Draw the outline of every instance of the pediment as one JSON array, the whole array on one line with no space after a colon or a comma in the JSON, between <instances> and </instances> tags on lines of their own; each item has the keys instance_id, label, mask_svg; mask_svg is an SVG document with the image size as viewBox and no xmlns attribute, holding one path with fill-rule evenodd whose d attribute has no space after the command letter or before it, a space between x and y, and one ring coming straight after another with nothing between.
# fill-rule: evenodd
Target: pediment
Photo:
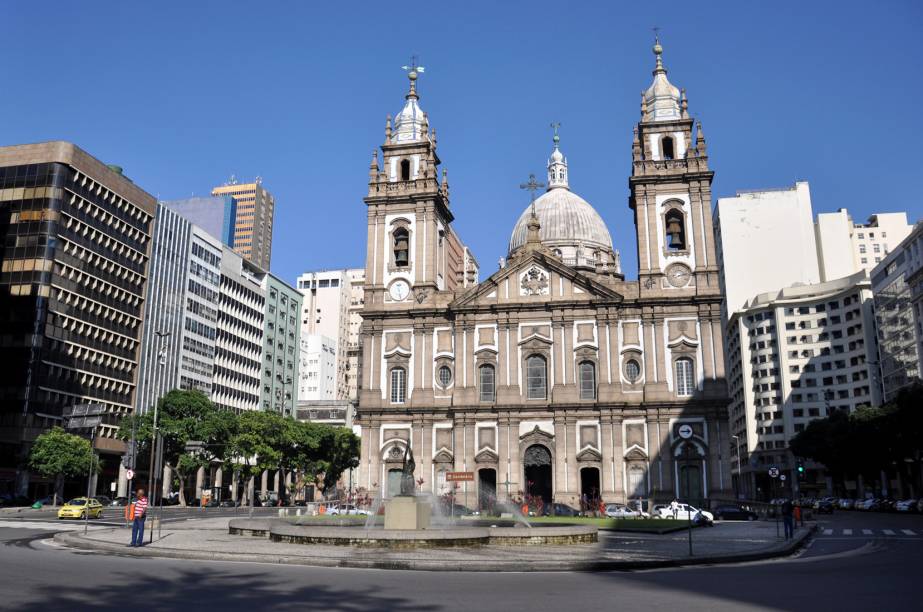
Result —
<instances>
[{"instance_id":1,"label":"pediment","mask_svg":"<svg viewBox=\"0 0 923 612\"><path fill-rule=\"evenodd\" d=\"M647 453L639 445L633 445L626 450L623 456L626 460L635 459L647 459L648 457Z\"/></svg>"},{"instance_id":2,"label":"pediment","mask_svg":"<svg viewBox=\"0 0 923 612\"><path fill-rule=\"evenodd\" d=\"M485 447L477 453L474 458L476 463L497 463L499 460L499 456L497 452L490 447Z\"/></svg>"},{"instance_id":3,"label":"pediment","mask_svg":"<svg viewBox=\"0 0 923 612\"><path fill-rule=\"evenodd\" d=\"M496 305L499 297L502 293L499 289L510 279L510 300L528 302L534 297L543 297L550 302L561 298L550 291L550 295L520 296L520 286L525 278L527 283L531 278L529 273L536 271L557 274L574 284L574 295L579 295L578 299L592 301L621 302L625 299L620 293L566 265L557 258L538 251L532 251L511 259L504 268L500 269L487 279L463 293L450 303L449 309L461 309L481 305ZM539 288L541 284L540 280L530 285Z\"/></svg>"},{"instance_id":4,"label":"pediment","mask_svg":"<svg viewBox=\"0 0 923 612\"><path fill-rule=\"evenodd\" d=\"M550 443L554 440L554 435L542 430L537 424L533 429L521 435L519 438L521 442L528 440L535 442L541 442Z\"/></svg>"},{"instance_id":5,"label":"pediment","mask_svg":"<svg viewBox=\"0 0 923 612\"><path fill-rule=\"evenodd\" d=\"M577 454L576 459L579 461L601 461L602 459L601 453L595 448L591 446L587 446Z\"/></svg>"},{"instance_id":6,"label":"pediment","mask_svg":"<svg viewBox=\"0 0 923 612\"><path fill-rule=\"evenodd\" d=\"M441 447L436 453L433 458L433 463L454 463L454 456L450 449L446 447Z\"/></svg>"}]
</instances>

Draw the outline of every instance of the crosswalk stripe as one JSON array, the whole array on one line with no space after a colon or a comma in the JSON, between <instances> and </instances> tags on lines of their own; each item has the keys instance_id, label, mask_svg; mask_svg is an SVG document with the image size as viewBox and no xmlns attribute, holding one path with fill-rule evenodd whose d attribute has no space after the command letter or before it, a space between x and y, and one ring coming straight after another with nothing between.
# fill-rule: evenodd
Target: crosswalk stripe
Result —
<instances>
[{"instance_id":1,"label":"crosswalk stripe","mask_svg":"<svg viewBox=\"0 0 923 612\"><path fill-rule=\"evenodd\" d=\"M873 533L874 532L870 529L864 529L862 530L864 535L872 535Z\"/></svg>"},{"instance_id":2,"label":"crosswalk stripe","mask_svg":"<svg viewBox=\"0 0 923 612\"><path fill-rule=\"evenodd\" d=\"M833 529L824 529L823 534L826 535L832 535L833 533Z\"/></svg>"},{"instance_id":3,"label":"crosswalk stripe","mask_svg":"<svg viewBox=\"0 0 923 612\"><path fill-rule=\"evenodd\" d=\"M902 532L907 535L914 536L917 534L912 530L908 529L903 529Z\"/></svg>"},{"instance_id":4,"label":"crosswalk stripe","mask_svg":"<svg viewBox=\"0 0 923 612\"><path fill-rule=\"evenodd\" d=\"M843 529L843 535L852 535L853 531L852 529Z\"/></svg>"},{"instance_id":5,"label":"crosswalk stripe","mask_svg":"<svg viewBox=\"0 0 923 612\"><path fill-rule=\"evenodd\" d=\"M893 530L887 529L883 529L883 533L886 535L895 535L895 533Z\"/></svg>"}]
</instances>

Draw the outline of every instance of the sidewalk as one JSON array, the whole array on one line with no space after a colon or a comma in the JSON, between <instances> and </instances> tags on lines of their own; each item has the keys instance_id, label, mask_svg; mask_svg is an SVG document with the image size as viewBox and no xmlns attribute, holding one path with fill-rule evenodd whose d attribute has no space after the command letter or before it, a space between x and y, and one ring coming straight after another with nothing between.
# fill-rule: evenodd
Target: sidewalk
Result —
<instances>
[{"instance_id":1,"label":"sidewalk","mask_svg":"<svg viewBox=\"0 0 923 612\"><path fill-rule=\"evenodd\" d=\"M789 543L776 540L774 523L724 523L713 528L693 529L694 557L689 557L686 532L663 535L600 534L600 544L564 546L484 546L472 548L438 548L405 550L277 543L262 538L228 535L229 518L188 519L164 525L160 540L155 527L153 543L141 548L128 548L130 534L127 528L99 529L87 533L59 533L54 537L57 543L67 546L134 556L286 564L333 567L443 571L585 571L628 570L748 561L789 555L802 546L813 531L813 525L797 530L795 539Z\"/></svg>"}]
</instances>

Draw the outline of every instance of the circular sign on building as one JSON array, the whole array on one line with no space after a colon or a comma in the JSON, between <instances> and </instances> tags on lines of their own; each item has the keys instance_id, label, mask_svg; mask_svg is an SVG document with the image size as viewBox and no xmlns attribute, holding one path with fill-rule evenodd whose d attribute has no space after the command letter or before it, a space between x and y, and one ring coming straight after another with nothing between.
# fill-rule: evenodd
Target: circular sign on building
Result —
<instances>
[{"instance_id":1,"label":"circular sign on building","mask_svg":"<svg viewBox=\"0 0 923 612\"><path fill-rule=\"evenodd\" d=\"M677 431L680 437L684 439L688 439L692 437L693 433L693 429L689 424L684 424L679 427Z\"/></svg>"},{"instance_id":2,"label":"circular sign on building","mask_svg":"<svg viewBox=\"0 0 923 612\"><path fill-rule=\"evenodd\" d=\"M134 473L135 472L131 469L127 469L126 472L126 479L130 480L133 479Z\"/></svg>"},{"instance_id":3,"label":"circular sign on building","mask_svg":"<svg viewBox=\"0 0 923 612\"><path fill-rule=\"evenodd\" d=\"M769 476L773 478L774 478L778 477L780 473L778 468L776 467L770 467L768 471Z\"/></svg>"}]
</instances>

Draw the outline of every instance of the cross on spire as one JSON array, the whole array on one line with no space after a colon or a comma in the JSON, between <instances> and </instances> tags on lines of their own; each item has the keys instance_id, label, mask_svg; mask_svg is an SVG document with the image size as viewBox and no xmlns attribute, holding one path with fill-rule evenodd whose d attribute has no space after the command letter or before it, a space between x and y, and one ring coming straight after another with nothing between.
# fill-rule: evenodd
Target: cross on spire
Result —
<instances>
[{"instance_id":1,"label":"cross on spire","mask_svg":"<svg viewBox=\"0 0 923 612\"><path fill-rule=\"evenodd\" d=\"M558 131L561 126L560 122L552 122L550 125L554 132L553 141L556 147L557 147L560 139L558 133Z\"/></svg>"}]
</instances>

